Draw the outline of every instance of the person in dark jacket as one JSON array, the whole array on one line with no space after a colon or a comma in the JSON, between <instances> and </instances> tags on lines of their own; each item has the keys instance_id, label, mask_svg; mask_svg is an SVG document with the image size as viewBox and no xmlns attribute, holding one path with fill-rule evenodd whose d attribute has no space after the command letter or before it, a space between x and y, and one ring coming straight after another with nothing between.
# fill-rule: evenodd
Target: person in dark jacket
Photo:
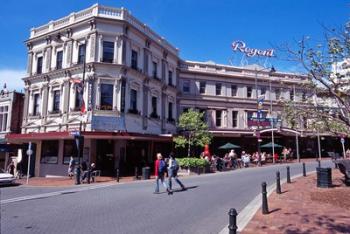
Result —
<instances>
[{"instance_id":1,"label":"person in dark jacket","mask_svg":"<svg viewBox=\"0 0 350 234\"><path fill-rule=\"evenodd\" d=\"M177 183L178 183L182 190L186 190L186 189L182 182L179 180L177 175L179 168L178 162L177 162L173 153L170 153L169 158L168 175L169 175L168 182L170 191L172 188L172 178L174 178Z\"/></svg>"}]
</instances>

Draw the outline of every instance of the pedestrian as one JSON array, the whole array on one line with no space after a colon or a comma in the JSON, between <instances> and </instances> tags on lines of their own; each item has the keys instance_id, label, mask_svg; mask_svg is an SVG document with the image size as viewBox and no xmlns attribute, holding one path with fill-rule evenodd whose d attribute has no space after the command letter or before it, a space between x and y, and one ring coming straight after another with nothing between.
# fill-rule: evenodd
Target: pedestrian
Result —
<instances>
[{"instance_id":1,"label":"pedestrian","mask_svg":"<svg viewBox=\"0 0 350 234\"><path fill-rule=\"evenodd\" d=\"M157 153L157 159L155 162L155 168L156 184L155 193L159 193L159 179L163 185L168 193L169 196L170 194L171 196L172 192L168 187L164 180L164 176L167 169L167 165L166 165L165 161L164 161L161 153Z\"/></svg>"},{"instance_id":2,"label":"pedestrian","mask_svg":"<svg viewBox=\"0 0 350 234\"><path fill-rule=\"evenodd\" d=\"M244 150L242 153L242 160L244 167L249 167L250 160L250 156L247 154L246 153Z\"/></svg>"},{"instance_id":3,"label":"pedestrian","mask_svg":"<svg viewBox=\"0 0 350 234\"><path fill-rule=\"evenodd\" d=\"M11 161L7 168L7 172L13 175L14 177L15 173L15 165L13 160L11 160Z\"/></svg>"},{"instance_id":4,"label":"pedestrian","mask_svg":"<svg viewBox=\"0 0 350 234\"><path fill-rule=\"evenodd\" d=\"M74 173L75 160L74 159L72 155L70 158L68 170L68 175L71 179L73 177Z\"/></svg>"},{"instance_id":5,"label":"pedestrian","mask_svg":"<svg viewBox=\"0 0 350 234\"><path fill-rule=\"evenodd\" d=\"M87 162L84 160L81 164L81 168L83 173L82 178L82 182L87 178L88 174L88 169Z\"/></svg>"},{"instance_id":6,"label":"pedestrian","mask_svg":"<svg viewBox=\"0 0 350 234\"><path fill-rule=\"evenodd\" d=\"M171 152L169 156L169 160L168 173L169 177L168 179L169 189L172 190L172 179L173 177L183 191L186 190L186 189L182 182L178 179L178 175L179 165L176 159L175 158L174 153Z\"/></svg>"}]
</instances>

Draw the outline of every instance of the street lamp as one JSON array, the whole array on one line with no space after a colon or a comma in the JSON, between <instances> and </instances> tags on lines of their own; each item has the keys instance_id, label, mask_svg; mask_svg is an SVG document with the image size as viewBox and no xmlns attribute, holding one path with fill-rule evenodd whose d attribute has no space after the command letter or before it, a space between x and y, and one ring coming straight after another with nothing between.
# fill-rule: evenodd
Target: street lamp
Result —
<instances>
[{"instance_id":1,"label":"street lamp","mask_svg":"<svg viewBox=\"0 0 350 234\"><path fill-rule=\"evenodd\" d=\"M262 102L260 103L258 95L258 73L269 69L269 74L276 72L275 68L273 66L270 68L263 68L259 70L258 71L255 67L255 87L257 103L257 132L256 137L257 135L258 151L258 165L261 166L261 152L260 141L261 143L259 128L260 130L260 119L262 112L262 106L263 106ZM269 93L271 117L272 117L272 107L271 88L271 79L270 81L270 89ZM273 156L274 154L274 140L273 127L273 123L271 120L272 134L272 144Z\"/></svg>"}]
</instances>

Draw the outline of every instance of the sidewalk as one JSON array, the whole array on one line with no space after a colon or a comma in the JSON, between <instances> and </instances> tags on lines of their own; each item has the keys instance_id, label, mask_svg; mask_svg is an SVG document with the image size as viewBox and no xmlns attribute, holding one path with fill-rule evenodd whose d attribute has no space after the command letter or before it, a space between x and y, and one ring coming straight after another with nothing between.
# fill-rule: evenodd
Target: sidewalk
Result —
<instances>
[{"instance_id":1,"label":"sidewalk","mask_svg":"<svg viewBox=\"0 0 350 234\"><path fill-rule=\"evenodd\" d=\"M52 187L69 187L75 185L75 180L73 176L73 178L65 177L57 177L53 178L39 177L34 177L29 179L29 184L27 185L26 182L26 178L17 180L16 181L18 184L28 186L33 186ZM112 177L101 176L96 178L95 182L90 184L97 184L113 182L117 183L116 178ZM119 181L119 183L124 183L128 182L139 181L140 180L134 180L134 177L130 176L131 177L121 177ZM155 177L151 177L152 180ZM88 183L83 183L86 184Z\"/></svg>"},{"instance_id":2,"label":"sidewalk","mask_svg":"<svg viewBox=\"0 0 350 234\"><path fill-rule=\"evenodd\" d=\"M274 192L268 198L268 205L270 213L263 216L260 208L251 221L241 233L243 234L288 233L350 233L350 187L346 187L341 180L343 176L338 169L333 169L332 174L333 188L316 188L316 174L314 173L305 177L301 177L295 180L290 184L282 184L282 194L278 195Z\"/></svg>"}]
</instances>

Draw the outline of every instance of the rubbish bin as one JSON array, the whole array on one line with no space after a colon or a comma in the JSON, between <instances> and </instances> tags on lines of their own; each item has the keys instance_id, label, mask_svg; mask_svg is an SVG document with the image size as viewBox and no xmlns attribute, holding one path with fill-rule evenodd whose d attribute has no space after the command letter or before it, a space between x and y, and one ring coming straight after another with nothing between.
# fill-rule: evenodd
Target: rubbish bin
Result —
<instances>
[{"instance_id":1,"label":"rubbish bin","mask_svg":"<svg viewBox=\"0 0 350 234\"><path fill-rule=\"evenodd\" d=\"M331 168L323 168L317 167L317 187L324 188L330 188L332 185L332 177Z\"/></svg>"},{"instance_id":2,"label":"rubbish bin","mask_svg":"<svg viewBox=\"0 0 350 234\"><path fill-rule=\"evenodd\" d=\"M143 167L142 170L142 179L145 180L150 179L150 167Z\"/></svg>"}]
</instances>

